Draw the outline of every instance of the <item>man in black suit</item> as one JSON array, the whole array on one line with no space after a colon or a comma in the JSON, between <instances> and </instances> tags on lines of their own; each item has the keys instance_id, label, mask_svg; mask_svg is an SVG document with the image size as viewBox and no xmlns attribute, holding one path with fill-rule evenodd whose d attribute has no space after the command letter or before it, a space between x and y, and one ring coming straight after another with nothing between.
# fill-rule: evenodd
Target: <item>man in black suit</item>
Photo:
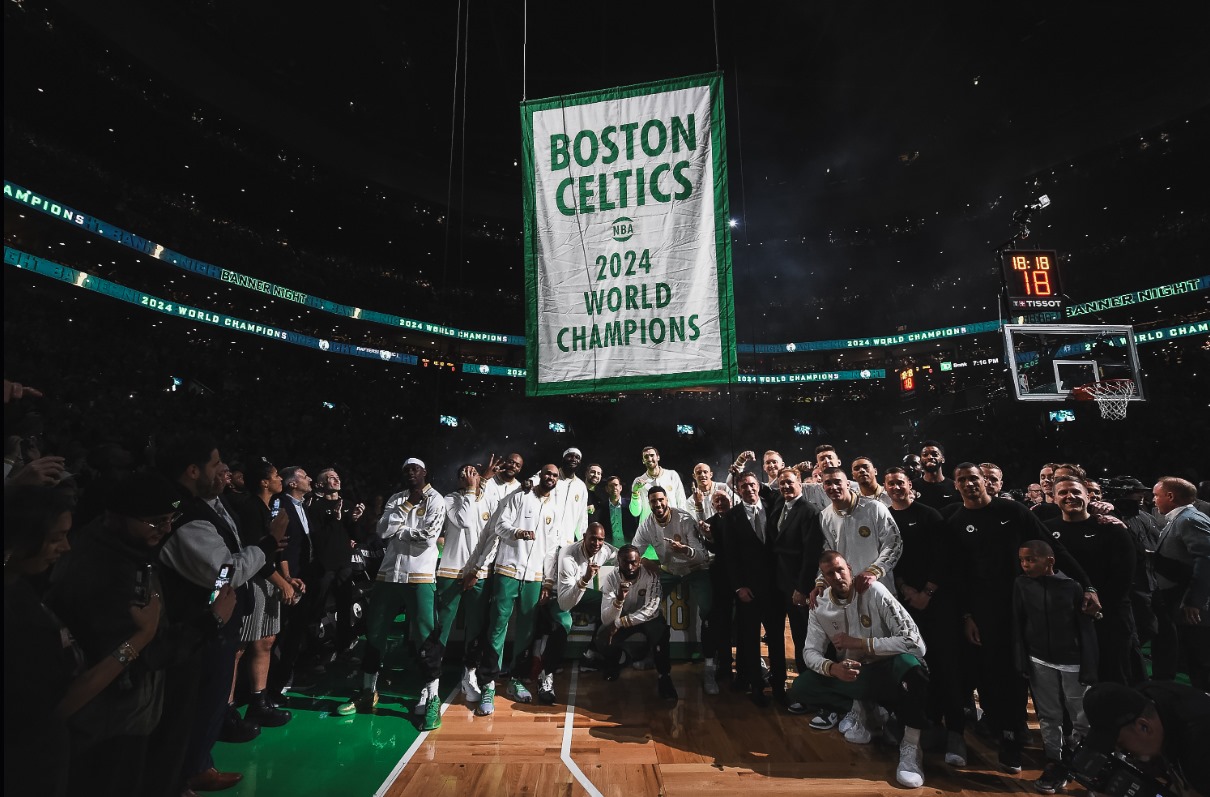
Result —
<instances>
[{"instance_id":1,"label":"man in black suit","mask_svg":"<svg viewBox=\"0 0 1210 797\"><path fill-rule=\"evenodd\" d=\"M604 484L606 500L601 511L600 521L606 530L606 541L618 548L634 539L639 519L630 513L627 506L622 499L622 484L619 476L610 476Z\"/></svg>"},{"instance_id":2,"label":"man in black suit","mask_svg":"<svg viewBox=\"0 0 1210 797\"><path fill-rule=\"evenodd\" d=\"M760 496L760 484L754 473L746 472L738 477L736 486L742 501L726 513L727 553L726 564L737 600L737 685L748 684L753 702L759 705L767 705L760 665L760 630L763 623L767 629L772 691L775 698L783 700L785 689L784 626L786 597L781 594L777 584L777 554L774 546L776 526L769 526L770 507Z\"/></svg>"},{"instance_id":3,"label":"man in black suit","mask_svg":"<svg viewBox=\"0 0 1210 797\"><path fill-rule=\"evenodd\" d=\"M784 614L789 618L797 672L802 673L805 666L802 658L807 629L807 611L805 606L796 605L792 598L804 561L816 562L823 551L823 536L818 524L819 511L802 494L802 486L798 470L787 468L778 473L777 483L781 495L771 509L769 517L769 529L777 559L777 590L784 599ZM784 630L784 619L776 627ZM773 631L767 627L765 631L771 635Z\"/></svg>"}]
</instances>

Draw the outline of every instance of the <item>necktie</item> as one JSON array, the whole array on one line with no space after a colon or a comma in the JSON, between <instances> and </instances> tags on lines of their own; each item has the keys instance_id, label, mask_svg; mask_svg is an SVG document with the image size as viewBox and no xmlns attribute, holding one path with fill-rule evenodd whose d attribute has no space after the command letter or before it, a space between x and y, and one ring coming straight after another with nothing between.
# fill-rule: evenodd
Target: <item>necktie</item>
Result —
<instances>
[{"instance_id":1,"label":"necktie","mask_svg":"<svg viewBox=\"0 0 1210 797\"><path fill-rule=\"evenodd\" d=\"M789 511L789 505L784 505L781 512L779 516L777 527L779 532L783 529L784 523Z\"/></svg>"}]
</instances>

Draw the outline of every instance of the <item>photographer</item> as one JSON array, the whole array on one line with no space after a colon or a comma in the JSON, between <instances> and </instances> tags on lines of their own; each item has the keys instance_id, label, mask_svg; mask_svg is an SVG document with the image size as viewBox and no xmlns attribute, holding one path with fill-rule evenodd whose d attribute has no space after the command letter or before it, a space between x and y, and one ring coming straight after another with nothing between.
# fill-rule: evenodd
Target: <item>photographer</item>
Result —
<instances>
[{"instance_id":1,"label":"photographer","mask_svg":"<svg viewBox=\"0 0 1210 797\"><path fill-rule=\"evenodd\" d=\"M1210 696L1192 687L1170 682L1152 682L1135 689L1112 683L1098 684L1087 691L1084 698L1084 709L1091 729L1083 747L1109 756L1116 750L1126 754L1142 772L1156 777L1169 786L1167 793L1189 797L1207 797L1210 793L1210 761L1205 754L1210 748ZM1116 759L1090 758L1077 753L1072 765L1073 774L1082 782L1101 793L1111 794L1103 777ZM1089 772L1089 760L1094 760L1096 771Z\"/></svg>"}]
</instances>

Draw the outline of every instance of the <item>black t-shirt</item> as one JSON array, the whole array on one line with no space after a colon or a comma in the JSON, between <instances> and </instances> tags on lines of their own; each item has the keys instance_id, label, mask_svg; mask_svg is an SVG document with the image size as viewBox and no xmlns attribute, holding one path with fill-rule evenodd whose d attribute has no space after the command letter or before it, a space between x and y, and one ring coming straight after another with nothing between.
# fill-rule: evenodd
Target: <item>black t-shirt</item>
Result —
<instances>
[{"instance_id":1,"label":"black t-shirt","mask_svg":"<svg viewBox=\"0 0 1210 797\"><path fill-rule=\"evenodd\" d=\"M1087 574L1045 527L1028 509L1013 500L995 497L984 507L973 509L962 506L944 519L951 533L955 571L960 575L959 600L967 610L978 616L1004 618L1010 618L1013 582L1021 572L1018 555L1021 543L1027 540L1045 539L1055 548L1056 568L1083 585L1089 584Z\"/></svg>"},{"instance_id":2,"label":"black t-shirt","mask_svg":"<svg viewBox=\"0 0 1210 797\"><path fill-rule=\"evenodd\" d=\"M891 515L899 529L903 545L903 552L893 571L896 583L900 582L921 591L930 581L940 587L944 584L949 569L947 565L949 546L944 543L943 537L946 533L941 515L937 510L915 500L908 508L901 510L890 508Z\"/></svg>"},{"instance_id":3,"label":"black t-shirt","mask_svg":"<svg viewBox=\"0 0 1210 797\"><path fill-rule=\"evenodd\" d=\"M1077 522L1069 522L1060 517L1047 521L1046 525L1051 531L1052 539L1059 541L1086 571L1092 586L1097 589L1102 606L1109 607L1127 603L1136 565L1135 549L1128 529L1114 524L1103 524L1092 518Z\"/></svg>"},{"instance_id":4,"label":"black t-shirt","mask_svg":"<svg viewBox=\"0 0 1210 797\"><path fill-rule=\"evenodd\" d=\"M1062 516L1062 511L1056 504L1052 503L1043 502L1032 507L1030 511L1042 521L1045 522Z\"/></svg>"},{"instance_id":5,"label":"black t-shirt","mask_svg":"<svg viewBox=\"0 0 1210 797\"><path fill-rule=\"evenodd\" d=\"M945 506L961 500L952 480L943 480L939 482L929 482L922 480L914 484L921 497L916 501L939 511Z\"/></svg>"}]
</instances>

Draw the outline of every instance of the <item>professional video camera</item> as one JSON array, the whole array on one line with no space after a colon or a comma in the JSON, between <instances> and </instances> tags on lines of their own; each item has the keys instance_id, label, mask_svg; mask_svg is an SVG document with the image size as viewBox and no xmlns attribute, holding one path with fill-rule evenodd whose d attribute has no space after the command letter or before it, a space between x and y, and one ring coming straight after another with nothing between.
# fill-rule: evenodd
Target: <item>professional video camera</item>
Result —
<instances>
[{"instance_id":1,"label":"professional video camera","mask_svg":"<svg viewBox=\"0 0 1210 797\"><path fill-rule=\"evenodd\" d=\"M1068 767L1069 773L1075 780L1097 795L1107 797L1176 797L1178 793L1152 776L1144 772L1127 759L1116 754L1106 754L1085 745L1080 747L1073 755Z\"/></svg>"},{"instance_id":2,"label":"professional video camera","mask_svg":"<svg viewBox=\"0 0 1210 797\"><path fill-rule=\"evenodd\" d=\"M1116 514L1123 519L1138 514L1141 508L1140 494L1145 496L1150 490L1138 479L1128 476L1117 476L1102 482L1103 498L1114 505Z\"/></svg>"}]
</instances>

